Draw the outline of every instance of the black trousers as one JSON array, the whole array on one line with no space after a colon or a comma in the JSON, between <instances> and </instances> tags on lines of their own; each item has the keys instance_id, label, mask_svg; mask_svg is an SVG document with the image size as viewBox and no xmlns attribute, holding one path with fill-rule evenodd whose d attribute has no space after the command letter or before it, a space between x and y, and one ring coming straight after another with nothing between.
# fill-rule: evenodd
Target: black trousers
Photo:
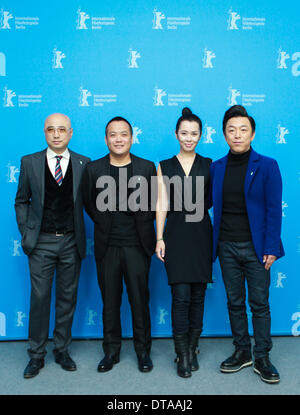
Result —
<instances>
[{"instance_id":1,"label":"black trousers","mask_svg":"<svg viewBox=\"0 0 300 415\"><path fill-rule=\"evenodd\" d=\"M178 283L171 285L172 299L172 326L174 335L178 335L187 334L192 329L198 330L202 331L203 325L204 303L207 283Z\"/></svg>"},{"instance_id":2,"label":"black trousers","mask_svg":"<svg viewBox=\"0 0 300 415\"><path fill-rule=\"evenodd\" d=\"M55 316L55 326L53 334L54 347L54 353L66 351L71 341L71 331L77 298L77 292L81 263L73 233L69 233L62 236L55 236L55 234L40 233L36 247L28 257L29 261L31 284L30 312L29 317L29 342L30 348L28 351L31 358L43 358L46 354L46 346L48 341L49 331L49 323L51 299L51 292L54 275L56 270L56 293Z\"/></svg>"},{"instance_id":3,"label":"black trousers","mask_svg":"<svg viewBox=\"0 0 300 415\"><path fill-rule=\"evenodd\" d=\"M116 354L120 353L122 332L121 331L120 308L122 299L123 283L123 275L125 282L132 314L133 338L134 346L137 356L145 353L150 354L151 346L151 329L149 305L149 300L148 277L151 258L146 255L141 247L137 246L125 247L108 246L104 258L100 261L96 259L98 280L103 302L103 349L105 354Z\"/></svg>"},{"instance_id":4,"label":"black trousers","mask_svg":"<svg viewBox=\"0 0 300 415\"><path fill-rule=\"evenodd\" d=\"M228 301L228 308L231 327L233 338L233 343L237 349L251 350L251 344L248 329L248 323L246 311L246 290L245 283L247 280L248 292L248 300L252 314L252 320L255 343L253 351L255 358L259 358L267 356L272 347L271 334L270 335L271 323L269 301L270 270L267 271L257 258L252 242L238 242L220 241L218 245L218 254L221 268Z\"/></svg>"}]
</instances>

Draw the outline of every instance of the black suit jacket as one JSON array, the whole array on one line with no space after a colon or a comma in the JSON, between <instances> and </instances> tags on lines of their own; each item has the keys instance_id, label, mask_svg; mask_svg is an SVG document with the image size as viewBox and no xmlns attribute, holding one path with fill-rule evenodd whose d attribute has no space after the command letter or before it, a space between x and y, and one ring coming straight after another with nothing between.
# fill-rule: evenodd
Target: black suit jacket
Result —
<instances>
[{"instance_id":1,"label":"black suit jacket","mask_svg":"<svg viewBox=\"0 0 300 415\"><path fill-rule=\"evenodd\" d=\"M36 245L40 231L43 215L45 188L45 174L46 150L22 157L21 164L18 188L15 200L15 208L18 227L22 236L22 247L25 254L29 255ZM82 189L81 179L85 166L91 159L69 150L72 164L73 178L74 221L74 228L77 247L81 258L85 258L86 248L86 241L83 214Z\"/></svg>"},{"instance_id":2,"label":"black suit jacket","mask_svg":"<svg viewBox=\"0 0 300 415\"><path fill-rule=\"evenodd\" d=\"M108 244L112 221L112 216L109 210L102 212L97 209L96 202L97 196L103 189L96 188L96 183L99 177L104 176L110 176L110 161L109 154L101 158L87 164L83 177L83 189L84 205L88 214L94 222L94 250L96 259L101 259L105 254ZM141 245L148 256L152 256L155 250L156 240L156 236L153 222L155 217L155 205L157 192L156 173L155 163L130 154L132 164L133 176L140 176L146 178L148 185L148 209L143 211L139 210L135 212L135 218L137 230ZM151 191L152 193L152 210L151 207ZM151 177L153 177L152 182L151 187Z\"/></svg>"}]
</instances>

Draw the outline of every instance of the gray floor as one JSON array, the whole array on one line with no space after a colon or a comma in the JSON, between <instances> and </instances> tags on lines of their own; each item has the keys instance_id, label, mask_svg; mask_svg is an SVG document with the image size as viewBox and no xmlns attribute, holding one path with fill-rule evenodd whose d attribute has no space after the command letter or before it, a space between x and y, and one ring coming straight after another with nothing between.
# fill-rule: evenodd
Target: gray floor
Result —
<instances>
[{"instance_id":1,"label":"gray floor","mask_svg":"<svg viewBox=\"0 0 300 415\"><path fill-rule=\"evenodd\" d=\"M30 379L23 379L23 371L28 362L27 349L28 345L26 341L12 342L0 342L0 395L7 395L139 395L292 395L300 395L300 355L299 351L300 337L274 337L273 342L273 348L270 356L273 363L281 374L281 380L279 384L271 385L264 383L251 367L246 368L235 374L222 374L219 370L219 363L230 355L233 351L232 340L228 338L202 338L200 344L201 351L199 357L200 369L189 379L178 378L175 371L173 343L170 339L153 339L152 356L154 367L152 372L143 374L138 371L136 358L133 348L132 340L124 340L121 355L121 361L108 373L98 373L96 369L99 361L102 357L101 340L74 340L70 347L70 354L77 364L78 370L74 372L67 372L54 362L52 351L53 346L51 341L47 347L48 352L45 362L45 366L37 377Z\"/></svg>"}]
</instances>

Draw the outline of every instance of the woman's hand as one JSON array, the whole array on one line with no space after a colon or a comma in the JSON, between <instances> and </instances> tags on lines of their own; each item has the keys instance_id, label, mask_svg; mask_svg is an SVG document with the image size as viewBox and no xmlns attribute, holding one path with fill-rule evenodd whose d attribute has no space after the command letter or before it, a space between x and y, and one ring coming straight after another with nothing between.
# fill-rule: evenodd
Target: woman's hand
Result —
<instances>
[{"instance_id":1,"label":"woman's hand","mask_svg":"<svg viewBox=\"0 0 300 415\"><path fill-rule=\"evenodd\" d=\"M157 240L156 246L155 253L156 251L157 258L163 262L166 262L164 261L165 253L165 244L163 240L162 239L158 241Z\"/></svg>"}]
</instances>

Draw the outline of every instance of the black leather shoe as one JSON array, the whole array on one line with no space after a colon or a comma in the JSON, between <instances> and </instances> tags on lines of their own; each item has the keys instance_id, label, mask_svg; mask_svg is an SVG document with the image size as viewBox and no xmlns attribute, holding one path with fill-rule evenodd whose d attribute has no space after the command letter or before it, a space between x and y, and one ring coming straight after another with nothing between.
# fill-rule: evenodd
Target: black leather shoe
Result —
<instances>
[{"instance_id":1,"label":"black leather shoe","mask_svg":"<svg viewBox=\"0 0 300 415\"><path fill-rule=\"evenodd\" d=\"M24 374L24 378L30 378L34 377L38 374L40 369L44 367L44 359L34 358L32 358L25 369Z\"/></svg>"},{"instance_id":2,"label":"black leather shoe","mask_svg":"<svg viewBox=\"0 0 300 415\"><path fill-rule=\"evenodd\" d=\"M106 372L112 369L114 364L119 363L120 359L118 354L116 355L105 355L103 359L100 362L98 366L98 372Z\"/></svg>"},{"instance_id":3,"label":"black leather shoe","mask_svg":"<svg viewBox=\"0 0 300 415\"><path fill-rule=\"evenodd\" d=\"M151 359L148 354L144 354L140 356L138 356L138 367L140 371L145 373L146 372L150 372L153 368L153 364Z\"/></svg>"},{"instance_id":4,"label":"black leather shoe","mask_svg":"<svg viewBox=\"0 0 300 415\"><path fill-rule=\"evenodd\" d=\"M255 373L259 374L262 380L268 383L277 383L280 381L280 377L278 372L274 366L271 363L268 356L264 357L255 360L253 369Z\"/></svg>"},{"instance_id":5,"label":"black leather shoe","mask_svg":"<svg viewBox=\"0 0 300 415\"><path fill-rule=\"evenodd\" d=\"M61 365L61 366L64 370L71 371L76 371L77 368L75 362L72 360L67 351L63 351L65 352L60 352L55 355L55 362Z\"/></svg>"},{"instance_id":6,"label":"black leather shoe","mask_svg":"<svg viewBox=\"0 0 300 415\"><path fill-rule=\"evenodd\" d=\"M251 352L246 350L236 350L231 357L230 357L220 364L220 371L224 373L233 373L238 371L245 367L252 365L252 359Z\"/></svg>"}]
</instances>

